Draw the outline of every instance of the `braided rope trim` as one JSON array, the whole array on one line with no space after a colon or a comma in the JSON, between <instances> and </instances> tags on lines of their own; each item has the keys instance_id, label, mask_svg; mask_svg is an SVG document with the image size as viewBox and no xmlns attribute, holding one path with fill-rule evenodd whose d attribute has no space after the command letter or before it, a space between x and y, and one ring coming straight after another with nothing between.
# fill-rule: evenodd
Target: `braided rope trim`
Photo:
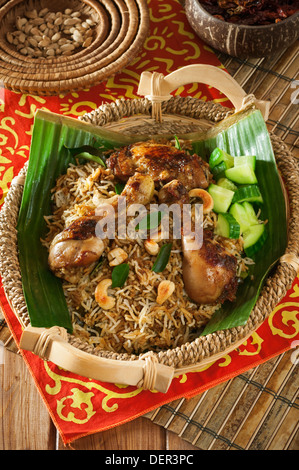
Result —
<instances>
[{"instance_id":1,"label":"braided rope trim","mask_svg":"<svg viewBox=\"0 0 299 470\"><path fill-rule=\"evenodd\" d=\"M291 255L292 261L298 257L299 249L299 236L297 232L299 221L299 162L292 155L278 136L270 135L278 167L281 173L288 191L291 216L289 222L289 240L286 252L281 261L277 265L272 275L268 277L256 304L246 324L229 330L219 331L204 337L200 337L191 342L174 349L151 354L148 358L149 368L157 361L162 364L177 368L193 365L197 367L199 363L229 349L233 349L234 344L246 337L256 330L270 314L277 304L283 298L295 279L296 270L285 255ZM27 169L27 163L20 173L17 181L12 184L0 214L0 270L6 295L14 312L24 327L31 325L23 293L17 246L17 232L16 227L23 189L22 185ZM180 114L198 119L207 119L213 122L221 120L228 116L232 111L211 103L202 102L198 99L175 97L163 105L163 113ZM151 111L151 104L146 100L121 100L110 105L104 105L80 119L96 125L102 125L119 120L126 116L132 116L139 113L150 115ZM88 353L115 360L127 360L146 359L144 355L119 354L107 351L99 351L72 335L68 335L68 340L71 345ZM153 379L151 372L146 381L150 383Z\"/></svg>"}]
</instances>

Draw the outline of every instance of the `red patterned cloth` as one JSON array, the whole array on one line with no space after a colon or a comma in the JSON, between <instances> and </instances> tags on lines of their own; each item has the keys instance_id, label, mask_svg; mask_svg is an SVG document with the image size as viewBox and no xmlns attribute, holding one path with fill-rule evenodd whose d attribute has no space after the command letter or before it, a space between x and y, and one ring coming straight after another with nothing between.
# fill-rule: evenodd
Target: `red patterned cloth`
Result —
<instances>
[{"instance_id":1,"label":"red patterned cloth","mask_svg":"<svg viewBox=\"0 0 299 470\"><path fill-rule=\"evenodd\" d=\"M60 433L64 443L69 443L83 436L104 430L131 420L147 412L181 397L192 397L203 391L240 374L299 344L299 282L298 277L287 295L271 314L269 318L242 346L198 371L175 377L167 394L148 391L136 387L105 383L85 378L63 370L49 362L45 362L30 352L21 352L54 423ZM136 93L141 72L145 70L157 71L166 75L182 66L197 63L214 65L223 68L210 48L201 42L190 28L181 5L176 0L168 0L167 4L158 0L150 0L151 28L150 34L139 54L131 64L114 77L90 89L59 96L47 97L32 96L0 89L0 204L2 204L9 189L12 178L16 176L28 158L34 115L35 111L40 108L72 117L77 117L97 108L101 104L111 102L121 98L131 99L138 98ZM190 95L207 101L212 100L231 106L226 97L216 90L199 84L191 84L177 90L176 94L183 96ZM22 328L7 301L1 284L0 295L0 304L6 320L17 344L19 344Z\"/></svg>"}]
</instances>

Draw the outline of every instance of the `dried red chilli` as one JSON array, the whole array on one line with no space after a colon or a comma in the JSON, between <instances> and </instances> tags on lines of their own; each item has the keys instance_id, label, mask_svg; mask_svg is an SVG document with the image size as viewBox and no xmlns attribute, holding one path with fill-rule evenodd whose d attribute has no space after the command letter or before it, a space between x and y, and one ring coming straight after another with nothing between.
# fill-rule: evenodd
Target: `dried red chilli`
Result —
<instances>
[{"instance_id":1,"label":"dried red chilli","mask_svg":"<svg viewBox=\"0 0 299 470\"><path fill-rule=\"evenodd\" d=\"M277 0L200 0L200 2L205 9L212 15L221 20L232 23L252 25L266 25L280 22L299 11L299 0L286 0L283 4Z\"/></svg>"}]
</instances>

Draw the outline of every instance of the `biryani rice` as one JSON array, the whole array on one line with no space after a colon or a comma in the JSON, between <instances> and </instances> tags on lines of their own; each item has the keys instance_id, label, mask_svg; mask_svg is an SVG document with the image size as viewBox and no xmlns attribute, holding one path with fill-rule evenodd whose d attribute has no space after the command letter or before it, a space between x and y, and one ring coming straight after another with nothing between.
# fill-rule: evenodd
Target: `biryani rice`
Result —
<instances>
[{"instance_id":1,"label":"biryani rice","mask_svg":"<svg viewBox=\"0 0 299 470\"><path fill-rule=\"evenodd\" d=\"M139 354L148 350L158 351L173 348L193 340L219 307L219 305L198 305L191 301L185 293L182 272L182 252L180 240L172 240L170 231L170 239L172 248L169 261L163 273L156 273L151 270L156 257L148 254L144 247L144 240L140 239L132 240L128 238L111 240L99 263L89 268L79 268L79 282L71 283L63 280L62 284L73 325L73 334L96 348L120 353ZM41 242L48 248L55 235L60 232L78 218L95 209L99 199L112 197L116 194L114 177L110 170L99 167L97 163L90 162L84 165L70 165L65 175L60 176L55 187L52 191L53 215L45 218L49 229L47 238ZM131 267L125 285L121 288L109 289L109 294L115 298L115 307L110 310L103 310L96 301L94 295L96 287L101 280L111 277L112 270L107 259L107 251L119 246L128 254L127 264ZM238 276L246 272L251 260L242 257L242 240L226 240L226 250L237 257L238 263ZM156 304L157 287L162 280L169 280L175 282L175 292L161 305ZM216 220L214 212L209 215L205 215L203 223L205 228L214 228ZM160 246L167 241L157 241Z\"/></svg>"}]
</instances>

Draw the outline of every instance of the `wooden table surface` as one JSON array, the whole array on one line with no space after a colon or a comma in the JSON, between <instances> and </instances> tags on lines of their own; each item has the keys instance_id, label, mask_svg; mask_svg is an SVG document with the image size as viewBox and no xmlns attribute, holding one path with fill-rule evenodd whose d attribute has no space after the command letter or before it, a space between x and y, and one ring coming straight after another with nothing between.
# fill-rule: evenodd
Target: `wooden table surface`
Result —
<instances>
[{"instance_id":1,"label":"wooden table surface","mask_svg":"<svg viewBox=\"0 0 299 470\"><path fill-rule=\"evenodd\" d=\"M192 435L184 439L171 431L165 421L152 418L142 417L126 424L107 431L77 440L68 447L64 446L50 418L47 410L20 355L4 347L0 341L0 450L53 450L57 449L104 450L173 450L196 451L202 447L192 445L193 439ZM298 45L296 44L286 51L279 51L272 57L244 60L236 59L220 54L220 59L227 69L248 93L254 93L258 99L270 99L272 103L270 117L268 122L269 128L282 138L287 143L294 154L298 156L298 109L291 99L291 95L294 91L290 86L291 81L298 79ZM268 417L271 410L271 419L275 418L269 403L278 398L283 405L288 404L286 409L279 408L281 414L276 416L277 421L275 439L268 436L268 448L299 449L298 410L298 389L294 390L295 384L296 370L290 367L290 358L284 358L275 365L276 376L272 370L264 383L269 384L269 377L272 376L272 388L261 386L257 380L253 382L252 375L241 378L256 388L260 386L257 400L261 400L262 393L267 393L260 410L266 410ZM222 411L220 397L228 390L225 386L220 395L214 392L213 414L221 416ZM171 416L170 422L182 403L177 403L167 409ZM223 431L227 420L219 428L218 434L214 432L212 442L214 443ZM263 428L251 428L247 431L254 436L259 435ZM283 376L289 380L279 384L278 377ZM290 384L286 391L284 386L286 383ZM260 444L260 448L266 448L267 445ZM199 410L197 404L194 410ZM196 411L191 411L194 417ZM287 393L289 398L284 398ZM194 432L198 434L198 428ZM260 422L264 423L263 417Z\"/></svg>"},{"instance_id":2,"label":"wooden table surface","mask_svg":"<svg viewBox=\"0 0 299 470\"><path fill-rule=\"evenodd\" d=\"M66 449L89 450L198 450L198 448L179 438L175 433L171 432L143 417L137 419L124 425L87 437L79 439L69 446L65 447L51 420L47 410L36 388L32 378L21 356L2 347L0 354L0 396L0 450L59 450Z\"/></svg>"}]
</instances>

